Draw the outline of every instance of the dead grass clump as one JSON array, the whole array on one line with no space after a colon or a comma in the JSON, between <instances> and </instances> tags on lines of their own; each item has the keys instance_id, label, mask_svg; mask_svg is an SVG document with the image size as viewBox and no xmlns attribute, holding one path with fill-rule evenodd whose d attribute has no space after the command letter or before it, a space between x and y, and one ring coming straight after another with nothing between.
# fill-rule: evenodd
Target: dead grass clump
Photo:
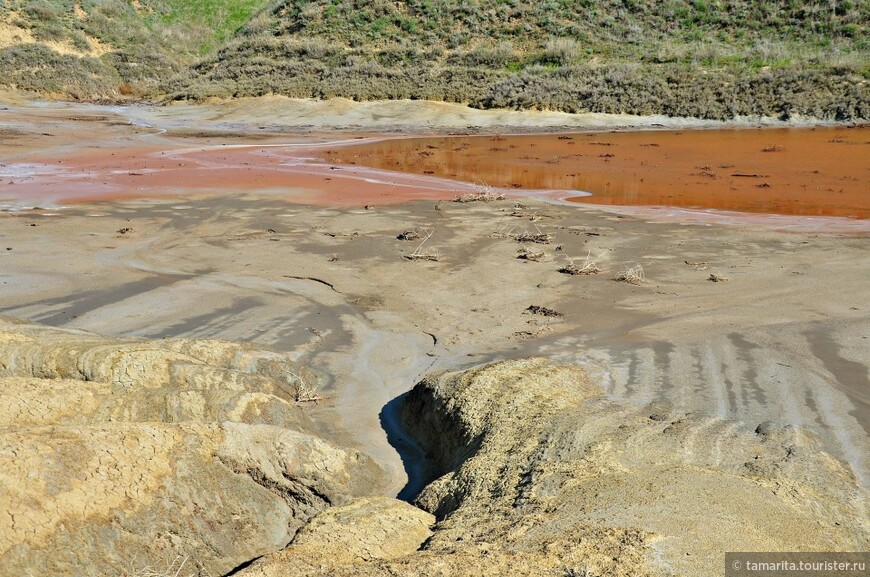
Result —
<instances>
[{"instance_id":1,"label":"dead grass clump","mask_svg":"<svg viewBox=\"0 0 870 577\"><path fill-rule=\"evenodd\" d=\"M128 82L123 82L119 85L118 90L119 94L126 96L130 96L135 95L136 91L132 84Z\"/></svg>"},{"instance_id":2,"label":"dead grass clump","mask_svg":"<svg viewBox=\"0 0 870 577\"><path fill-rule=\"evenodd\" d=\"M592 258L590 250L587 255L582 264L576 263L574 259L566 256L567 261L566 265L558 269L558 272L565 274L576 275L588 275L597 274L603 271L598 265L605 253L602 253L596 257Z\"/></svg>"},{"instance_id":3,"label":"dead grass clump","mask_svg":"<svg viewBox=\"0 0 870 577\"><path fill-rule=\"evenodd\" d=\"M474 186L475 190L474 192L464 194L458 197L453 199L453 202L465 203L474 202L490 202L505 199L505 195L500 193L496 193L490 185L483 183Z\"/></svg>"},{"instance_id":4,"label":"dead grass clump","mask_svg":"<svg viewBox=\"0 0 870 577\"><path fill-rule=\"evenodd\" d=\"M525 218L533 222L537 222L542 220L542 217L536 213L529 213L522 210L515 210L507 215L511 217L521 218Z\"/></svg>"},{"instance_id":5,"label":"dead grass clump","mask_svg":"<svg viewBox=\"0 0 870 577\"><path fill-rule=\"evenodd\" d=\"M177 556L174 560L168 562L164 568L156 568L151 566L147 566L137 570L131 570L131 572L123 571L122 575L130 577L192 577L203 574L204 568L197 568L190 564L187 570L184 570L189 558L187 557Z\"/></svg>"},{"instance_id":6,"label":"dead grass clump","mask_svg":"<svg viewBox=\"0 0 870 577\"><path fill-rule=\"evenodd\" d=\"M294 401L297 404L312 402L316 403L325 398L317 394L317 388L316 384L309 383L299 374L286 368L284 368L285 377L291 389Z\"/></svg>"},{"instance_id":7,"label":"dead grass clump","mask_svg":"<svg viewBox=\"0 0 870 577\"><path fill-rule=\"evenodd\" d=\"M419 260L438 261L440 257L438 251L434 249L424 248L428 240L432 237L434 230L430 231L424 230L426 236L413 252L404 256L405 259L410 260Z\"/></svg>"},{"instance_id":8,"label":"dead grass clump","mask_svg":"<svg viewBox=\"0 0 870 577\"><path fill-rule=\"evenodd\" d=\"M641 285L646 281L644 271L642 265L636 263L635 265L627 268L617 274L614 280L635 285Z\"/></svg>"},{"instance_id":9,"label":"dead grass clump","mask_svg":"<svg viewBox=\"0 0 870 577\"><path fill-rule=\"evenodd\" d=\"M543 251L536 251L527 247L523 247L518 250L516 259L518 259L536 262L540 262L544 261L549 260L549 256Z\"/></svg>"},{"instance_id":10,"label":"dead grass clump","mask_svg":"<svg viewBox=\"0 0 870 577\"><path fill-rule=\"evenodd\" d=\"M505 199L505 195L500 193L495 193L486 191L484 192L480 192L466 193L452 200L455 202L464 203L475 202L490 202Z\"/></svg>"},{"instance_id":11,"label":"dead grass clump","mask_svg":"<svg viewBox=\"0 0 870 577\"><path fill-rule=\"evenodd\" d=\"M524 243L550 244L553 240L552 234L544 233L536 224L534 227L534 232L525 227L510 227L506 225L502 225L498 229L490 235L495 238L510 238L517 242Z\"/></svg>"},{"instance_id":12,"label":"dead grass clump","mask_svg":"<svg viewBox=\"0 0 870 577\"><path fill-rule=\"evenodd\" d=\"M543 232L536 228L535 232L523 231L513 235L514 240L517 242L526 243L549 244L551 243L553 239L552 235Z\"/></svg>"},{"instance_id":13,"label":"dead grass clump","mask_svg":"<svg viewBox=\"0 0 870 577\"><path fill-rule=\"evenodd\" d=\"M584 54L583 47L580 43L572 38L562 37L557 37L547 41L541 58L543 62L555 64L562 66L569 66L578 60Z\"/></svg>"}]
</instances>

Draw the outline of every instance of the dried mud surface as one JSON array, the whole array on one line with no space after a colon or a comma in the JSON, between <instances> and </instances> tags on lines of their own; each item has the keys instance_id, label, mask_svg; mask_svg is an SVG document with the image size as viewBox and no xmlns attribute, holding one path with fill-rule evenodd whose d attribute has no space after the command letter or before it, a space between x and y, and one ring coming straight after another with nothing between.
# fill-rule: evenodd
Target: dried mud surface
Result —
<instances>
[{"instance_id":1,"label":"dried mud surface","mask_svg":"<svg viewBox=\"0 0 870 577\"><path fill-rule=\"evenodd\" d=\"M721 552L736 546L752 548L867 549L867 484L870 478L866 227L853 219L728 218L728 227L709 220L679 223L611 211L610 207L558 204L533 198L454 203L451 198L475 190L433 178L436 192L418 190L420 199L393 203L396 187L376 181L368 194L354 179L335 181L333 198L316 185L303 191L277 178L275 188L245 187L244 161L287 168L263 143L311 147L359 135L253 134L177 124L161 130L82 110L28 111L17 117L14 136L3 140L1 164L49 166L75 158L105 172L113 152L130 173L155 169L161 152L172 152L174 161L204 164L142 191L126 181L147 177L120 173L100 190L101 178L57 177L48 194L88 191L91 185L100 201L28 209L21 193L0 213L0 312L6 316L0 342L1 417L10 482L2 490L9 511L15 503L34 527L67 526L67 532L38 537L9 555L25 568L30 558L68 563L64 567L89 567L87 555L71 560L52 555L53 548L117 538L120 526L133 537L104 558L105 569L153 566L182 554L219 575L266 555L243 571L253 574L499 574L519 567L531 574L580 571L586 566L607 575L719 575ZM111 496L126 512L81 518L66 489L87 493L87 483L101 483L92 452L143 467L117 466L118 474L143 491ZM318 402L295 405L282 366L317 384ZM435 479L414 502L426 512L391 499L412 476L418 484ZM199 187L215 154L229 154L234 167ZM213 506L214 486L230 483L237 508ZM612 280L629 267L641 265L646 279L638 285ZM245 526L233 543L220 530L225 514ZM212 507L203 524L172 504ZM166 549L149 551L141 536L157 530ZM560 269L595 261L596 274L563 274ZM356 169L325 163L317 179ZM10 178L2 192L29 183L27 174ZM718 522L722 535L689 530ZM330 547L347 551L341 558L324 557ZM166 457L149 461L137 446ZM314 489L293 505L301 485ZM222 174L237 179L220 188Z\"/></svg>"}]
</instances>

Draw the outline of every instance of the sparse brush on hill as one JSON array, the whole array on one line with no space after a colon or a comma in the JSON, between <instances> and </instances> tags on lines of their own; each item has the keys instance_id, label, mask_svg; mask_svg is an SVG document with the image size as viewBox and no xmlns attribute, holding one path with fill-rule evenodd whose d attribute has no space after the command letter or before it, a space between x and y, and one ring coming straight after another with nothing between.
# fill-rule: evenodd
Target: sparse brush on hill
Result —
<instances>
[{"instance_id":1,"label":"sparse brush on hill","mask_svg":"<svg viewBox=\"0 0 870 577\"><path fill-rule=\"evenodd\" d=\"M139 10L120 0L85 1L78 4L89 16L79 18L71 0L39 0L15 3L10 12L41 36L63 33L67 43L83 47L92 37L115 48L96 58L109 77L141 86L143 94L177 100L280 94L295 97L345 97L357 100L394 99L426 99L466 103L476 107L648 114L724 119L747 115L788 117L799 115L841 120L870 118L870 45L867 41L870 3L803 1L775 3L740 0L725 3L696 0L633 1L603 0L522 2L494 0L311 0L202 0L141 0ZM20 61L5 59L1 72L14 72ZM105 18L124 26L105 27ZM39 75L27 85L38 90Z\"/></svg>"},{"instance_id":2,"label":"sparse brush on hill","mask_svg":"<svg viewBox=\"0 0 870 577\"><path fill-rule=\"evenodd\" d=\"M122 96L141 96L155 93L159 83L178 74L197 59L213 50L237 31L266 0L141 0L134 2L123 0L1 0L0 6L0 84L22 90L79 99L112 99Z\"/></svg>"},{"instance_id":3,"label":"sparse brush on hill","mask_svg":"<svg viewBox=\"0 0 870 577\"><path fill-rule=\"evenodd\" d=\"M427 0L401 2L341 0L318 1L283 0L271 2L246 25L235 40L193 68L190 75L165 85L172 98L197 100L215 96L277 94L300 97L342 96L358 100L391 98L428 99L466 103L476 107L673 115L720 119L757 114L787 118L797 114L832 119L866 118L870 112L866 32L870 9L865 4L842 2L833 11L827 3L791 2L787 8L770 3L638 2L522 2Z\"/></svg>"}]
</instances>

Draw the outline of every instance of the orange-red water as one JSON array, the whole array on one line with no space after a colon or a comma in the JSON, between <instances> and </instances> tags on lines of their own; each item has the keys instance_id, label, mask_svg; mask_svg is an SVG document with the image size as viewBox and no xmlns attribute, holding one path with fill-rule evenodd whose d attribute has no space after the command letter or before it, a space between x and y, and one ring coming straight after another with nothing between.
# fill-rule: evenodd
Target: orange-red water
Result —
<instances>
[{"instance_id":1,"label":"orange-red water","mask_svg":"<svg viewBox=\"0 0 870 577\"><path fill-rule=\"evenodd\" d=\"M630 206L669 206L703 208L759 213L870 218L870 128L866 127L799 129L743 129L695 131L661 131L496 137L488 136L397 139L329 150L326 155L330 162L359 165L448 178L519 190L544 189L588 192L592 196L567 195L574 202Z\"/></svg>"},{"instance_id":2,"label":"orange-red water","mask_svg":"<svg viewBox=\"0 0 870 577\"><path fill-rule=\"evenodd\" d=\"M870 218L870 127L845 128L655 131L561 135L412 138L375 135L362 144L355 135L262 135L242 133L224 136L219 131L209 136L141 128L118 115L39 107L22 109L1 109L6 128L0 127L0 206L52 206L70 203L131 198L178 197L201 194L270 194L289 201L331 206L399 203L415 199L449 199L472 189L469 182L522 191L554 191L546 196L610 205L694 207L760 213Z\"/></svg>"}]
</instances>

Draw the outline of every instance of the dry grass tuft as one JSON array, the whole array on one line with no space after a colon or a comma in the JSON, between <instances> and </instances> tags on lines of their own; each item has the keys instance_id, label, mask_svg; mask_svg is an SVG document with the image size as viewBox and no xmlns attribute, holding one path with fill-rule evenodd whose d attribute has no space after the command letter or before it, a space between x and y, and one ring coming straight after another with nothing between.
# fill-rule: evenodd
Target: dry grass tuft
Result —
<instances>
[{"instance_id":1,"label":"dry grass tuft","mask_svg":"<svg viewBox=\"0 0 870 577\"><path fill-rule=\"evenodd\" d=\"M590 250L585 258L583 263L578 265L573 258L566 256L568 263L557 271L564 274L577 275L588 275L597 274L603 271L598 265L598 264L605 254L603 252L596 257L592 258Z\"/></svg>"},{"instance_id":2,"label":"dry grass tuft","mask_svg":"<svg viewBox=\"0 0 870 577\"><path fill-rule=\"evenodd\" d=\"M518 259L536 262L540 262L544 261L549 260L550 257L543 251L536 251L527 247L521 247L518 251L516 259Z\"/></svg>"},{"instance_id":3,"label":"dry grass tuft","mask_svg":"<svg viewBox=\"0 0 870 577\"><path fill-rule=\"evenodd\" d=\"M536 225L534 233L525 229L520 232L513 235L514 240L517 242L527 243L528 242L542 244L550 244L553 239L552 235L542 232Z\"/></svg>"},{"instance_id":4,"label":"dry grass tuft","mask_svg":"<svg viewBox=\"0 0 870 577\"><path fill-rule=\"evenodd\" d=\"M525 232L517 235L513 238L518 242L529 242L541 244L550 244L552 241L552 235L545 233L533 233Z\"/></svg>"},{"instance_id":5,"label":"dry grass tuft","mask_svg":"<svg viewBox=\"0 0 870 577\"><path fill-rule=\"evenodd\" d=\"M553 240L553 236L547 233L542 232L536 224L534 227L534 232L525 227L510 227L504 225L490 235L495 238L510 238L517 242L524 243L550 244Z\"/></svg>"},{"instance_id":6,"label":"dry grass tuft","mask_svg":"<svg viewBox=\"0 0 870 577\"><path fill-rule=\"evenodd\" d=\"M636 264L618 273L614 279L614 280L635 285L640 285L646 282L644 271L642 265Z\"/></svg>"},{"instance_id":7,"label":"dry grass tuft","mask_svg":"<svg viewBox=\"0 0 870 577\"><path fill-rule=\"evenodd\" d=\"M475 185L475 192L467 193L453 199L453 202L465 203L474 202L490 202L505 199L505 195L500 193L496 193L490 185L482 183Z\"/></svg>"},{"instance_id":8,"label":"dry grass tuft","mask_svg":"<svg viewBox=\"0 0 870 577\"><path fill-rule=\"evenodd\" d=\"M197 569L191 566L183 574L182 572L190 559L179 555L162 569L159 569L149 566L130 572L122 571L122 577L193 577L204 574L204 568Z\"/></svg>"},{"instance_id":9,"label":"dry grass tuft","mask_svg":"<svg viewBox=\"0 0 870 577\"><path fill-rule=\"evenodd\" d=\"M530 213L520 210L515 210L507 215L511 217L528 219L532 222L537 222L544 218L536 213Z\"/></svg>"},{"instance_id":10,"label":"dry grass tuft","mask_svg":"<svg viewBox=\"0 0 870 577\"><path fill-rule=\"evenodd\" d=\"M464 194L454 199L453 202L465 203L474 202L490 202L498 200L504 200L505 196L501 193L481 192L473 192Z\"/></svg>"}]
</instances>

